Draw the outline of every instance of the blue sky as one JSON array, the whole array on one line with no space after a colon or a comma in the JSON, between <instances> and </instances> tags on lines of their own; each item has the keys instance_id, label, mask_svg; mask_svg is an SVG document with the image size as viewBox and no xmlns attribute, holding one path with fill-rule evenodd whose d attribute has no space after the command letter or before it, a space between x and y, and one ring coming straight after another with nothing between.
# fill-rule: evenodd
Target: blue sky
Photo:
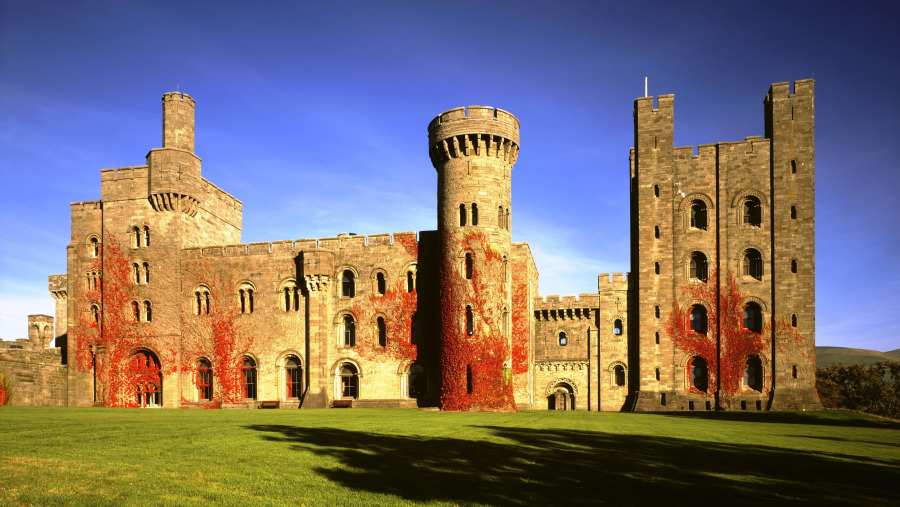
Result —
<instances>
[{"instance_id":1,"label":"blue sky","mask_svg":"<svg viewBox=\"0 0 900 507\"><path fill-rule=\"evenodd\" d=\"M724 2L632 2L606 5L602 2L168 2L164 1L44 2L0 0L0 169L4 189L0 229L0 338L25 337L27 314L54 314L46 276L65 272L70 202L99 199L99 169L144 164L148 150L161 146L161 94L178 89L196 98L196 152L202 159L202 175L244 202L244 242L331 236L345 231L365 234L436 229L436 174L427 156L427 123L442 111L459 106L490 105L510 111L521 120L521 153L513 175L513 241L529 241L539 270L541 295L596 292L597 273L629 270L628 151L633 143L632 107L648 75L650 95L675 93L675 143L679 146L738 140L763 133L763 98L771 82L816 78L817 344L886 350L900 348L900 200L893 194L900 186L898 108L900 45L897 2Z\"/></svg>"}]
</instances>

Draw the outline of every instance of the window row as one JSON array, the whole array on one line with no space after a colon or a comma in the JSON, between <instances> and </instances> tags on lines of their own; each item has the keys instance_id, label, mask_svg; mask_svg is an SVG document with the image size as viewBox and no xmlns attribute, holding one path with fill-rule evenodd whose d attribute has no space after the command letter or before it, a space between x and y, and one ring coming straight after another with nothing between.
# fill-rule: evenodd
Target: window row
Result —
<instances>
[{"instance_id":1,"label":"window row","mask_svg":"<svg viewBox=\"0 0 900 507\"><path fill-rule=\"evenodd\" d=\"M475 226L479 225L479 213L477 203L473 203L469 206L462 202L459 206L459 226L462 227L469 225ZM502 206L498 206L497 227L501 229L510 230L510 209Z\"/></svg>"},{"instance_id":2,"label":"window row","mask_svg":"<svg viewBox=\"0 0 900 507\"><path fill-rule=\"evenodd\" d=\"M134 226L131 230L131 248L150 247L150 233L149 228L145 226L141 228Z\"/></svg>"},{"instance_id":3,"label":"window row","mask_svg":"<svg viewBox=\"0 0 900 507\"><path fill-rule=\"evenodd\" d=\"M357 325L356 321L352 315L346 314L341 317L338 332L338 336L339 346L350 348L357 346ZM422 326L417 312L410 317L409 335L403 338L409 343L414 344L421 344L421 330ZM378 316L375 321L374 331L377 343L381 347L386 347L388 339L388 327L384 317Z\"/></svg>"},{"instance_id":4,"label":"window row","mask_svg":"<svg viewBox=\"0 0 900 507\"><path fill-rule=\"evenodd\" d=\"M762 204L759 198L753 195L750 195L743 198L738 206L738 223L748 227L754 227L758 228L762 226L763 216L763 209ZM708 216L708 206L702 199L693 199L690 203L688 217L688 225L690 229L701 230L707 230L709 221ZM789 213L792 220L798 218L798 211L796 205L791 205ZM659 198L659 190L658 185L654 185L654 195ZM658 229L655 238L659 238Z\"/></svg>"},{"instance_id":5,"label":"window row","mask_svg":"<svg viewBox=\"0 0 900 507\"><path fill-rule=\"evenodd\" d=\"M284 400L296 400L302 397L303 389L303 370L301 361L297 356L287 355L282 362L284 396ZM243 400L256 400L258 396L258 370L256 361L250 356L241 356L236 364L240 371L240 387ZM195 376L195 384L197 391L197 398L200 402L213 400L214 395L213 368L211 361L202 356L198 361Z\"/></svg>"},{"instance_id":6,"label":"window row","mask_svg":"<svg viewBox=\"0 0 900 507\"><path fill-rule=\"evenodd\" d=\"M358 367L354 363L344 362L338 368L336 378L336 388L335 399L360 399L360 375ZM404 393L408 398L415 399L424 398L427 394L427 377L425 369L419 364L415 363L410 366L405 379L406 385L402 386ZM467 370L469 391L471 394L471 369Z\"/></svg>"},{"instance_id":7,"label":"window row","mask_svg":"<svg viewBox=\"0 0 900 507\"><path fill-rule=\"evenodd\" d=\"M694 356L688 362L687 369L689 390L695 392L706 393L710 390L709 381L709 373L707 361L699 356ZM746 359L742 383L742 387L746 389L762 392L763 386L763 372L761 359L756 355L751 355Z\"/></svg>"},{"instance_id":8,"label":"window row","mask_svg":"<svg viewBox=\"0 0 900 507\"><path fill-rule=\"evenodd\" d=\"M341 272L340 278L341 282L341 297L355 297L357 281L355 272L350 269L346 269ZM383 295L387 293L388 289L386 275L384 271L378 270L374 273L373 284L373 293L377 295ZM416 278L417 272L414 264L407 269L402 286L407 293L411 293L416 291Z\"/></svg>"}]
</instances>

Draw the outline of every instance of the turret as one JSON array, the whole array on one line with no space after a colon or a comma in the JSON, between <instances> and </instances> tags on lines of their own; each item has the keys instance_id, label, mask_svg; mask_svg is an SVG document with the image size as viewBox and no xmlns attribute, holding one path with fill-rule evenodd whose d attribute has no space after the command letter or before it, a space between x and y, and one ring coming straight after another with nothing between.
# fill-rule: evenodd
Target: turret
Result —
<instances>
[{"instance_id":1,"label":"turret","mask_svg":"<svg viewBox=\"0 0 900 507\"><path fill-rule=\"evenodd\" d=\"M201 179L200 160L194 153L194 109L195 101L189 95L178 92L170 92L163 95L163 147L151 150L147 157L147 164L149 168L150 184L149 200L155 211L180 211L194 217L198 211Z\"/></svg>"},{"instance_id":2,"label":"turret","mask_svg":"<svg viewBox=\"0 0 900 507\"><path fill-rule=\"evenodd\" d=\"M441 283L441 355L442 405L445 410L511 410L515 408L510 371L511 354L509 313L511 306L508 263L511 222L511 172L519 152L519 121L508 112L488 107L472 106L449 110L436 117L429 125L429 151L432 162L438 173L438 228L442 236Z\"/></svg>"}]
</instances>

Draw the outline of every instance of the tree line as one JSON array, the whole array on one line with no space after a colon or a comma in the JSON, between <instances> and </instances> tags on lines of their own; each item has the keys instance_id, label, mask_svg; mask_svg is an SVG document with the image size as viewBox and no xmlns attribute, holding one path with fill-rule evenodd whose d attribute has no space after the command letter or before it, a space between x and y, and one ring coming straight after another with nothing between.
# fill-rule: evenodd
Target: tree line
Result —
<instances>
[{"instance_id":1,"label":"tree line","mask_svg":"<svg viewBox=\"0 0 900 507\"><path fill-rule=\"evenodd\" d=\"M888 362L879 362L874 365L857 364L846 366L840 363L834 363L829 366L816 368L816 388L821 402L825 408L832 409L840 408L859 411L900 420L900 362Z\"/></svg>"}]
</instances>

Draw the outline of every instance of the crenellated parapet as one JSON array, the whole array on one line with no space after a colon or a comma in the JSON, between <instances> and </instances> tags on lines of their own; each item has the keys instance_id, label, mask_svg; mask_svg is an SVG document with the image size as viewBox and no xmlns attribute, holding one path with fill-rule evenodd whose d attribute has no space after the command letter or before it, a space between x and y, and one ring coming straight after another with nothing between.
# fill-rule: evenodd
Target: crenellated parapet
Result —
<instances>
[{"instance_id":1,"label":"crenellated parapet","mask_svg":"<svg viewBox=\"0 0 900 507\"><path fill-rule=\"evenodd\" d=\"M429 137L429 152L433 165L437 168L449 160L462 157L476 156L501 159L511 166L515 164L519 151L519 122L512 114L496 108L481 106L471 106L466 109L461 107L446 111L432 120L428 127Z\"/></svg>"},{"instance_id":2,"label":"crenellated parapet","mask_svg":"<svg viewBox=\"0 0 900 507\"><path fill-rule=\"evenodd\" d=\"M623 291L627 290L629 286L628 273L612 273L612 276L608 273L602 273L598 275L598 291L602 293L606 291Z\"/></svg>"},{"instance_id":3,"label":"crenellated parapet","mask_svg":"<svg viewBox=\"0 0 900 507\"><path fill-rule=\"evenodd\" d=\"M578 297L571 295L561 297L556 295L549 295L544 298L536 297L532 300L535 320L540 321L590 320L594 318L599 305L599 297L595 294L580 294Z\"/></svg>"},{"instance_id":4,"label":"crenellated parapet","mask_svg":"<svg viewBox=\"0 0 900 507\"><path fill-rule=\"evenodd\" d=\"M303 239L228 245L187 248L183 250L185 258L191 259L202 258L235 257L253 255L265 255L285 253L297 254L303 251L316 250L336 251L341 250L362 250L378 247L388 247L406 249L411 245L417 244L416 232L398 232L367 235L356 235L346 234L333 237Z\"/></svg>"}]
</instances>

